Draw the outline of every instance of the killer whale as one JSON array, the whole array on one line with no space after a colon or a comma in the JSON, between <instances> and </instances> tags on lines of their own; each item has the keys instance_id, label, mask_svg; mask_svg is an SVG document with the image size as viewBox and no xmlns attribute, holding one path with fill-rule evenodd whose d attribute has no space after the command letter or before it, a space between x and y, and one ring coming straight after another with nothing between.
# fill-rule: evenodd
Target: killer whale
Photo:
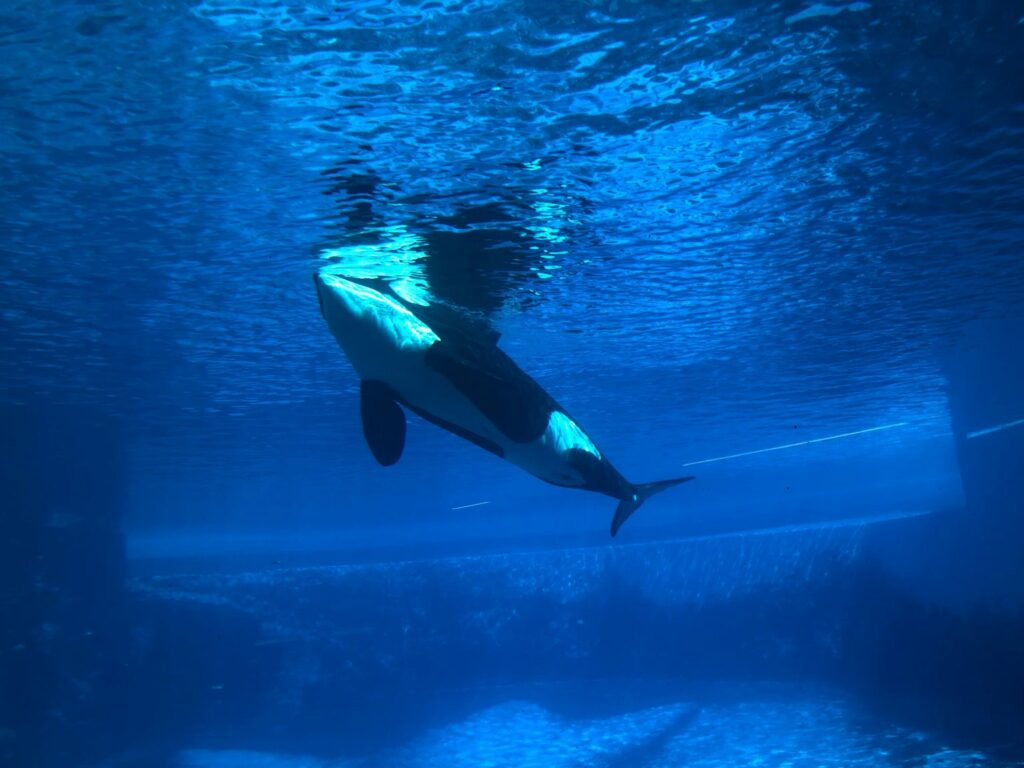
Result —
<instances>
[{"instance_id":1,"label":"killer whale","mask_svg":"<svg viewBox=\"0 0 1024 768\"><path fill-rule=\"evenodd\" d=\"M516 465L550 484L598 492L619 500L609 531L614 538L622 524L653 494L694 478L690 476L639 484L628 482L564 408L497 345L497 334L440 316L428 307L411 307L387 291L324 268L313 274L320 308L328 328L360 377L360 406L363 434L373 456L383 467L395 464L403 453L406 430L404 408Z\"/></svg>"}]
</instances>

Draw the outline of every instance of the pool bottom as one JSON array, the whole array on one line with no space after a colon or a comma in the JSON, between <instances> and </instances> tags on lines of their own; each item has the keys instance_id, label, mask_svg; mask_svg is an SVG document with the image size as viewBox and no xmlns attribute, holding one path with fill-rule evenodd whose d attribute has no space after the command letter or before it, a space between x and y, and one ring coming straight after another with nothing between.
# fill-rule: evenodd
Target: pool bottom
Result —
<instances>
[{"instance_id":1,"label":"pool bottom","mask_svg":"<svg viewBox=\"0 0 1024 768\"><path fill-rule=\"evenodd\" d=\"M793 687L748 686L717 686L713 695L704 692L687 700L601 717L568 717L530 699L511 699L479 709L468 716L424 731L407 743L357 758L304 754L301 748L290 754L250 750L240 743L231 749L207 749L197 745L177 752L176 768L370 768L377 765L404 768L560 767L587 768L716 768L728 766L788 766L792 768L827 766L940 767L1021 765L980 752L955 749L925 733L882 723L865 715L856 705L834 692ZM624 686L622 696L627 700L632 693Z\"/></svg>"}]
</instances>

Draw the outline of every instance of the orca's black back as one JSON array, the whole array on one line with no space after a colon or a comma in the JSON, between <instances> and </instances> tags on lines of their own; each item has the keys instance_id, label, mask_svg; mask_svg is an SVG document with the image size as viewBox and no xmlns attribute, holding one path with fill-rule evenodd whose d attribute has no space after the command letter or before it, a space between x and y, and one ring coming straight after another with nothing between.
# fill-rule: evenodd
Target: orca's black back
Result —
<instances>
[{"instance_id":1,"label":"orca's black back","mask_svg":"<svg viewBox=\"0 0 1024 768\"><path fill-rule=\"evenodd\" d=\"M426 355L427 365L448 379L459 392L469 400L509 439L515 442L525 443L539 439L546 429L552 411L561 410L556 401L531 377L520 368L512 359L493 343L473 342L466 339L451 342L443 338L431 346Z\"/></svg>"}]
</instances>

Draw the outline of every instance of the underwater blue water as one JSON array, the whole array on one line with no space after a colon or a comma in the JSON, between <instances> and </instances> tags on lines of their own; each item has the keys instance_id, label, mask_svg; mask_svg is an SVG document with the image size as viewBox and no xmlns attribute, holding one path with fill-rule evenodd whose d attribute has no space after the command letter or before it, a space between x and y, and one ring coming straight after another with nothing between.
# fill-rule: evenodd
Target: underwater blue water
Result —
<instances>
[{"instance_id":1,"label":"underwater blue water","mask_svg":"<svg viewBox=\"0 0 1024 768\"><path fill-rule=\"evenodd\" d=\"M10 620L0 636L0 759L15 765L343 766L998 765L1024 759L1024 565L1024 393L1024 6L1010 0L913 2L550 0L266 0L10 0L0 5L0 378L3 604ZM387 286L414 306L424 302L501 333L499 346L567 408L630 481L697 475L646 504L610 542L613 499L545 484L414 415L399 465L380 468L363 442L357 377L322 320L310 274L322 267Z\"/></svg>"}]
</instances>

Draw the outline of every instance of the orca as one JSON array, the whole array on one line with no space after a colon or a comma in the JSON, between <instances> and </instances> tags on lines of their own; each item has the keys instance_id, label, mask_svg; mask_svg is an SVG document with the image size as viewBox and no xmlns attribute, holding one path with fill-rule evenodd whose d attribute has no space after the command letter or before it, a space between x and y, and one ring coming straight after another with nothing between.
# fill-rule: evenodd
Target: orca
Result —
<instances>
[{"instance_id":1,"label":"orca","mask_svg":"<svg viewBox=\"0 0 1024 768\"><path fill-rule=\"evenodd\" d=\"M571 416L542 387L497 346L498 334L447 318L425 306L409 306L388 292L342 275L326 266L314 274L320 309L328 327L360 378L360 403L363 435L373 456L383 467L395 464L403 453L406 430L406 409L504 459L551 484L601 493L619 500L609 531L614 538L622 524L653 494L694 478L690 476L639 484L628 482Z\"/></svg>"}]
</instances>

